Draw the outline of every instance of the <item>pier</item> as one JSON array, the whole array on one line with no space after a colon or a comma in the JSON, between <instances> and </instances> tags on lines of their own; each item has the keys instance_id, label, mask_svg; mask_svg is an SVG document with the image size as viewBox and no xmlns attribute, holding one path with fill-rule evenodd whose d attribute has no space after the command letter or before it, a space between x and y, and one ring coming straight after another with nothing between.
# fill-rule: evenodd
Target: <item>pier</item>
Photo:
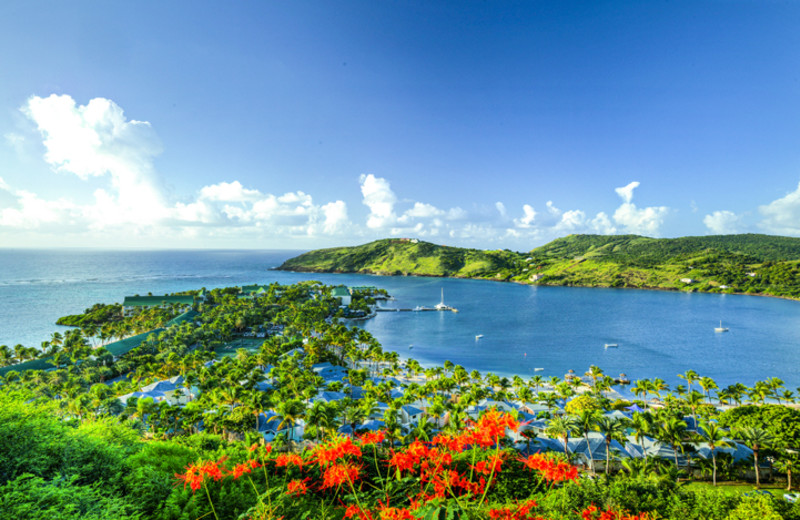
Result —
<instances>
[{"instance_id":1,"label":"pier","mask_svg":"<svg viewBox=\"0 0 800 520\"><path fill-rule=\"evenodd\" d=\"M375 311L378 312L422 312L439 311L443 311L458 312L458 309L448 306L441 306L437 305L436 307L428 307L420 306L413 308L376 308Z\"/></svg>"}]
</instances>

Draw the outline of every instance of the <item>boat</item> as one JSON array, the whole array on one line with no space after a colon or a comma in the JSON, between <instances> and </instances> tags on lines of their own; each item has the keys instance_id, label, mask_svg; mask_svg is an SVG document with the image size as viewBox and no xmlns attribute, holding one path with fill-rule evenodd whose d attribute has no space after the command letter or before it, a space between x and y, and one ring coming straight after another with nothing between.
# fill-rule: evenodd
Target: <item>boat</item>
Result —
<instances>
[{"instance_id":1,"label":"boat","mask_svg":"<svg viewBox=\"0 0 800 520\"><path fill-rule=\"evenodd\" d=\"M719 327L715 327L714 330L717 333L729 332L729 328L725 327L722 326L722 322L720 319L720 323Z\"/></svg>"},{"instance_id":2,"label":"boat","mask_svg":"<svg viewBox=\"0 0 800 520\"><path fill-rule=\"evenodd\" d=\"M620 345L616 343L606 343L605 345L604 343L604 348L608 349L609 348L616 348Z\"/></svg>"},{"instance_id":3,"label":"boat","mask_svg":"<svg viewBox=\"0 0 800 520\"><path fill-rule=\"evenodd\" d=\"M483 336L483 334L479 334L475 336L475 339L476 341L482 338Z\"/></svg>"},{"instance_id":4,"label":"boat","mask_svg":"<svg viewBox=\"0 0 800 520\"><path fill-rule=\"evenodd\" d=\"M542 371L545 369L541 367L537 367L539 368L534 368L535 373L536 372Z\"/></svg>"}]
</instances>

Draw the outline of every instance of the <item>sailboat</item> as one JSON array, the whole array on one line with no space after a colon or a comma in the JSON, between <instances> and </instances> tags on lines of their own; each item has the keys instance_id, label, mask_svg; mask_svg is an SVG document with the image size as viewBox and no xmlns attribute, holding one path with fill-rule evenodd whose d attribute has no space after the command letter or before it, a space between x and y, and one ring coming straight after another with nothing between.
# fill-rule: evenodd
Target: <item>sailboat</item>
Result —
<instances>
[{"instance_id":1,"label":"sailboat","mask_svg":"<svg viewBox=\"0 0 800 520\"><path fill-rule=\"evenodd\" d=\"M722 322L720 319L720 323L719 327L715 327L714 331L717 333L729 332L729 328L725 327L722 326Z\"/></svg>"}]
</instances>

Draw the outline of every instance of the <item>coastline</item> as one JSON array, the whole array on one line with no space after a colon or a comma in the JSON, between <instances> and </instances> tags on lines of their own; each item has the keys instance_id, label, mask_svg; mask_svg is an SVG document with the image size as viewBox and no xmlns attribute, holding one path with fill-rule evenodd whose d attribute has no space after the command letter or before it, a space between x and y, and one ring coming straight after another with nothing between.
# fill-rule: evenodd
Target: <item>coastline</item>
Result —
<instances>
[{"instance_id":1,"label":"coastline","mask_svg":"<svg viewBox=\"0 0 800 520\"><path fill-rule=\"evenodd\" d=\"M279 266L268 270L301 273L342 274L351 274L394 277L448 278L453 279L486 281L504 283L511 283L528 286L590 288L659 291L691 294L694 293L736 296L755 296L780 299L796 302L800 302L800 297L781 296L764 293L754 293L736 292L732 293L705 291L701 290L683 291L674 288L645 286L641 287L621 286L617 287L596 285L555 284L543 283L534 283L516 280L462 276L453 276L418 273L397 274L397 273L367 271L350 271L337 269L331 270L304 268L294 268L290 269Z\"/></svg>"}]
</instances>

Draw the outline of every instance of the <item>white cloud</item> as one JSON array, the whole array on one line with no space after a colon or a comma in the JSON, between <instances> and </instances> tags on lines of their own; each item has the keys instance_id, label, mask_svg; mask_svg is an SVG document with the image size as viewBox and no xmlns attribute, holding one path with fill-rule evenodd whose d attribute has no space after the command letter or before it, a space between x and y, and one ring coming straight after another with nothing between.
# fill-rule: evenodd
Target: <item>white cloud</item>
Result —
<instances>
[{"instance_id":1,"label":"white cloud","mask_svg":"<svg viewBox=\"0 0 800 520\"><path fill-rule=\"evenodd\" d=\"M591 229L597 233L602 234L612 234L616 233L616 229L611 222L608 216L605 212L599 212L595 217L590 223Z\"/></svg>"},{"instance_id":2,"label":"white cloud","mask_svg":"<svg viewBox=\"0 0 800 520\"><path fill-rule=\"evenodd\" d=\"M580 210L570 210L563 213L560 220L556 226L556 229L561 231L570 232L584 229L586 225L585 221L586 217L584 212Z\"/></svg>"},{"instance_id":3,"label":"white cloud","mask_svg":"<svg viewBox=\"0 0 800 520\"><path fill-rule=\"evenodd\" d=\"M200 191L200 199L205 199L210 201L241 202L257 200L262 194L257 190L245 189L239 181L235 181L231 183L223 182L213 185L203 187Z\"/></svg>"},{"instance_id":4,"label":"white cloud","mask_svg":"<svg viewBox=\"0 0 800 520\"><path fill-rule=\"evenodd\" d=\"M390 183L384 178L376 177L372 174L360 176L361 190L363 197L363 203L371 210L367 220L367 226L372 229L381 228L392 225L397 218L394 212L394 206L397 200L395 195L391 188Z\"/></svg>"},{"instance_id":5,"label":"white cloud","mask_svg":"<svg viewBox=\"0 0 800 520\"><path fill-rule=\"evenodd\" d=\"M617 208L613 216L614 222L624 227L626 232L636 234L653 236L657 236L669 209L663 206L657 207L638 208L632 201L634 189L639 186L639 182L631 182L627 186L614 189L617 193L624 201L622 205Z\"/></svg>"},{"instance_id":6,"label":"white cloud","mask_svg":"<svg viewBox=\"0 0 800 520\"><path fill-rule=\"evenodd\" d=\"M637 181L634 181L623 187L615 188L616 193L622 198L625 203L631 203L633 196L633 191L641 184Z\"/></svg>"},{"instance_id":7,"label":"white cloud","mask_svg":"<svg viewBox=\"0 0 800 520\"><path fill-rule=\"evenodd\" d=\"M531 228L535 221L537 214L533 207L527 204L523 204L523 216L520 218L514 220L515 225L520 228Z\"/></svg>"},{"instance_id":8,"label":"white cloud","mask_svg":"<svg viewBox=\"0 0 800 520\"><path fill-rule=\"evenodd\" d=\"M730 211L724 210L722 211L715 211L711 214L705 216L703 222L710 231L716 234L730 234L738 232L738 227L741 217Z\"/></svg>"},{"instance_id":9,"label":"white cloud","mask_svg":"<svg viewBox=\"0 0 800 520\"><path fill-rule=\"evenodd\" d=\"M9 191L10 193L11 189L10 186L6 183L2 177L0 177L0 190L7 191Z\"/></svg>"},{"instance_id":10,"label":"white cloud","mask_svg":"<svg viewBox=\"0 0 800 520\"><path fill-rule=\"evenodd\" d=\"M156 186L152 158L162 150L150 123L126 119L122 109L112 101L97 97L81 107L68 95L52 95L46 98L32 96L22 110L37 126L46 149L45 160L58 171L72 173L85 180L91 177L110 176L113 193L107 192L98 201L98 205L89 212L97 217L94 224L99 227L128 223L151 224L166 216L162 193ZM114 204L105 204L110 196Z\"/></svg>"},{"instance_id":11,"label":"white cloud","mask_svg":"<svg viewBox=\"0 0 800 520\"><path fill-rule=\"evenodd\" d=\"M338 234L342 233L349 227L350 223L347 212L347 207L345 202L341 200L326 204L320 208L324 217L323 232L327 234Z\"/></svg>"},{"instance_id":12,"label":"white cloud","mask_svg":"<svg viewBox=\"0 0 800 520\"><path fill-rule=\"evenodd\" d=\"M445 214L445 212L428 203L415 202L413 207L405 212L404 216L416 218L430 218L443 215Z\"/></svg>"},{"instance_id":13,"label":"white cloud","mask_svg":"<svg viewBox=\"0 0 800 520\"><path fill-rule=\"evenodd\" d=\"M448 210L445 217L447 220L454 221L467 219L468 215L467 211L459 207L455 207Z\"/></svg>"},{"instance_id":14,"label":"white cloud","mask_svg":"<svg viewBox=\"0 0 800 520\"><path fill-rule=\"evenodd\" d=\"M506 218L507 216L507 211L505 205L501 202L499 201L495 203L495 206L501 217Z\"/></svg>"},{"instance_id":15,"label":"white cloud","mask_svg":"<svg viewBox=\"0 0 800 520\"><path fill-rule=\"evenodd\" d=\"M800 183L796 190L766 205L760 206L759 210L765 217L759 225L769 232L778 234L793 235L800 235Z\"/></svg>"}]
</instances>

